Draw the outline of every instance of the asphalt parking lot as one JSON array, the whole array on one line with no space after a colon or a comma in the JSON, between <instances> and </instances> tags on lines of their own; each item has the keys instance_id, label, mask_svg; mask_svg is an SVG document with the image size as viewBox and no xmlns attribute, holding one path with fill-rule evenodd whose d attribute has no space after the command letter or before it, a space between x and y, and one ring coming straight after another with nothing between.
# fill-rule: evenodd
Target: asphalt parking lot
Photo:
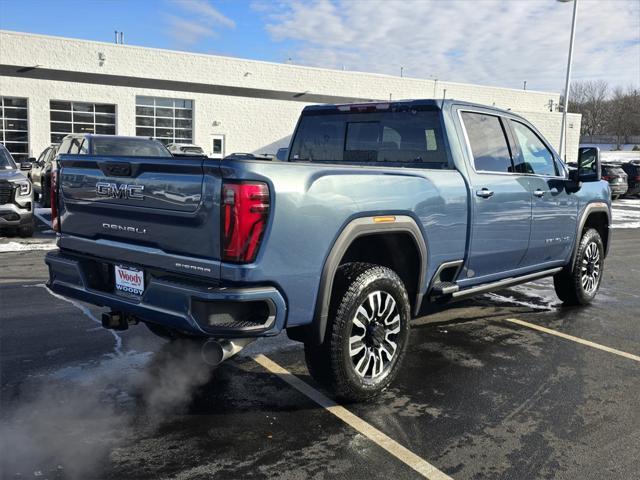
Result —
<instances>
[{"instance_id":1,"label":"asphalt parking lot","mask_svg":"<svg viewBox=\"0 0 640 480\"><path fill-rule=\"evenodd\" d=\"M0 352L1 394L0 425L1 478L13 479L69 479L352 478L491 478L636 479L640 470L640 252L640 199L615 201L613 240L601 290L594 304L587 308L562 308L548 279L476 298L415 320L404 370L390 389L374 403L339 406L327 399L308 376L300 345L280 337L257 342L213 372L199 361L199 353L156 338L141 325L117 334L101 329L98 320L102 310L54 296L44 286L47 274L42 259L54 241L45 209L38 212L39 231L33 239L0 237Z\"/></svg>"}]
</instances>

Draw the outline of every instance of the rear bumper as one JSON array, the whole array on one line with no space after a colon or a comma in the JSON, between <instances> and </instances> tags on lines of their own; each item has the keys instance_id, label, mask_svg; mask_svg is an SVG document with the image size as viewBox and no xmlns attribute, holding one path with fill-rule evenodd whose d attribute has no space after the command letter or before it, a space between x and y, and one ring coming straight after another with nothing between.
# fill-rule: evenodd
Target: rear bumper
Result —
<instances>
[{"instance_id":1,"label":"rear bumper","mask_svg":"<svg viewBox=\"0 0 640 480\"><path fill-rule=\"evenodd\" d=\"M610 184L610 187L612 195L622 195L626 193L628 189L628 185L626 183L624 184Z\"/></svg>"},{"instance_id":2,"label":"rear bumper","mask_svg":"<svg viewBox=\"0 0 640 480\"><path fill-rule=\"evenodd\" d=\"M49 268L50 279L47 285L53 292L82 301L128 313L143 321L157 324L190 334L219 338L233 338L270 336L278 334L285 324L286 304L283 297L276 288L269 286L242 288L205 284L185 278L155 275L153 271L144 271L147 277L143 296L134 298L119 295L104 285L97 286L94 260L58 251L47 253L45 261Z\"/></svg>"}]
</instances>

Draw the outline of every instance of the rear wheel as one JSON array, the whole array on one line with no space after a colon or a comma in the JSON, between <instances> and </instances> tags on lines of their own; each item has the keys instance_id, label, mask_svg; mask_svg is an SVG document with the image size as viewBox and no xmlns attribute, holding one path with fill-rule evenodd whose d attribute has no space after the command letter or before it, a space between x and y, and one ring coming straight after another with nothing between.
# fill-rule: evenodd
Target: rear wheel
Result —
<instances>
[{"instance_id":1,"label":"rear wheel","mask_svg":"<svg viewBox=\"0 0 640 480\"><path fill-rule=\"evenodd\" d=\"M339 267L334 284L329 319L324 341L320 346L305 344L305 357L310 374L339 398L346 401L361 401L371 399L386 389L399 372L409 338L410 304L404 284L395 272L388 268L367 263L350 263Z\"/></svg>"},{"instance_id":2,"label":"rear wheel","mask_svg":"<svg viewBox=\"0 0 640 480\"><path fill-rule=\"evenodd\" d=\"M589 228L583 235L578 246L573 267L570 265L554 276L554 287L559 298L567 305L585 305L591 302L596 295L601 282L604 264L604 248L602 240L597 230Z\"/></svg>"}]
</instances>

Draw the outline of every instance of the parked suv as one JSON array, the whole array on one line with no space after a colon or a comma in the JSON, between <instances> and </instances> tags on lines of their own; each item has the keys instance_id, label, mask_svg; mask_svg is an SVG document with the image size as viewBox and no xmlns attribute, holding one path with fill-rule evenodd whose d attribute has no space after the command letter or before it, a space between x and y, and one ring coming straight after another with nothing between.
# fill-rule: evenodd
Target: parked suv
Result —
<instances>
[{"instance_id":1,"label":"parked suv","mask_svg":"<svg viewBox=\"0 0 640 480\"><path fill-rule=\"evenodd\" d=\"M621 196L626 194L628 189L627 175L623 169L622 169L620 164L605 164L603 163L601 167L602 171L602 179L608 181L611 191L612 200L615 200Z\"/></svg>"},{"instance_id":2,"label":"parked suv","mask_svg":"<svg viewBox=\"0 0 640 480\"><path fill-rule=\"evenodd\" d=\"M27 237L32 236L34 231L34 221L33 216L34 194L30 180L22 173L9 152L4 145L0 144L0 228L7 228L5 227L17 228L20 236ZM25 164L25 170L29 166Z\"/></svg>"},{"instance_id":3,"label":"parked suv","mask_svg":"<svg viewBox=\"0 0 640 480\"><path fill-rule=\"evenodd\" d=\"M50 192L52 167L54 164L54 160L59 148L59 144L52 144L43 151L37 159L33 159L32 164L32 168L28 175L32 182L36 198L42 207L50 207Z\"/></svg>"},{"instance_id":4,"label":"parked suv","mask_svg":"<svg viewBox=\"0 0 640 480\"><path fill-rule=\"evenodd\" d=\"M451 100L419 100L343 105L305 106L284 162L237 155L220 160L200 157L174 159L59 155L60 181L56 191L58 250L48 253L49 288L62 295L110 308L103 316L103 327L121 329L142 321L154 332L168 338L186 337L201 343L204 357L214 365L232 356L253 339L276 335L285 330L290 338L303 342L309 373L342 400L364 400L381 393L399 373L409 341L411 319L429 307L551 276L558 296L565 304L584 305L593 301L599 289L610 238L611 210L609 185L601 180L598 149L580 149L578 170L569 172L548 141L522 116L492 107Z\"/></svg>"},{"instance_id":5,"label":"parked suv","mask_svg":"<svg viewBox=\"0 0 640 480\"><path fill-rule=\"evenodd\" d=\"M635 161L626 162L621 165L622 170L627 174L628 189L625 195L628 196L640 196L640 161L635 160Z\"/></svg>"}]
</instances>

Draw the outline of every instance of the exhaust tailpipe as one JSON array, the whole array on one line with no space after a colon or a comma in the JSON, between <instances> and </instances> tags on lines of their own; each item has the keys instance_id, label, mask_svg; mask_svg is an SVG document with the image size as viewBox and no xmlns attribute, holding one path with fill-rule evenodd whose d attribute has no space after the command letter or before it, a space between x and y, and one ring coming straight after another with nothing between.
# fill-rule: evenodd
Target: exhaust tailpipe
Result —
<instances>
[{"instance_id":1,"label":"exhaust tailpipe","mask_svg":"<svg viewBox=\"0 0 640 480\"><path fill-rule=\"evenodd\" d=\"M211 339L206 341L201 348L201 354L204 361L206 363L213 366L217 366L238 353L245 347L254 341L256 338L241 338L239 339L225 339L217 340Z\"/></svg>"}]
</instances>

